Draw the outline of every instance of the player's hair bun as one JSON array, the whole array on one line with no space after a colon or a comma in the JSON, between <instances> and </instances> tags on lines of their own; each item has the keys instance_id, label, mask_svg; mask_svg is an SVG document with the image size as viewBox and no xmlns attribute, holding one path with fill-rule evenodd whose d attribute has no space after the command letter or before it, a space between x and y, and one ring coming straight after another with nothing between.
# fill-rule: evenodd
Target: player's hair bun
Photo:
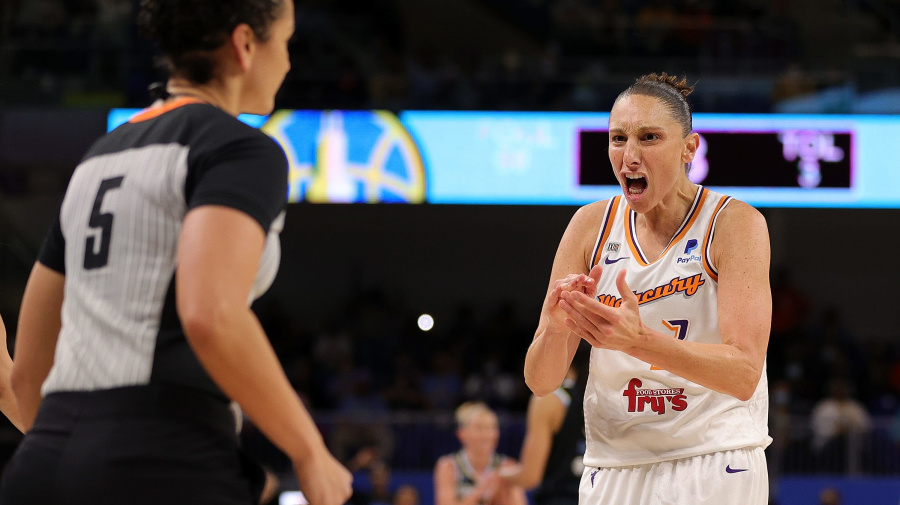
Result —
<instances>
[{"instance_id":1,"label":"player's hair bun","mask_svg":"<svg viewBox=\"0 0 900 505\"><path fill-rule=\"evenodd\" d=\"M684 97L689 96L693 91L695 87L688 84L685 76L680 79L677 76L669 75L665 72L660 73L662 74L653 73L642 76L636 80L638 83L647 82L655 82L668 85L675 89L677 91Z\"/></svg>"}]
</instances>

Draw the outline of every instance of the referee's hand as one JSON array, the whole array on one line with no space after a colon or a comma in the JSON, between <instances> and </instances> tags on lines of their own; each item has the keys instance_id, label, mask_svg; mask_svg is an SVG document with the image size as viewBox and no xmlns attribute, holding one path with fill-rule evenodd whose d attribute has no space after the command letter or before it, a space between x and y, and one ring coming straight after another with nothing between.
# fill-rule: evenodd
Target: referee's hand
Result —
<instances>
[{"instance_id":1,"label":"referee's hand","mask_svg":"<svg viewBox=\"0 0 900 505\"><path fill-rule=\"evenodd\" d=\"M325 449L299 461L294 461L294 468L300 484L300 488L310 505L344 505L352 494L352 474Z\"/></svg>"}]
</instances>

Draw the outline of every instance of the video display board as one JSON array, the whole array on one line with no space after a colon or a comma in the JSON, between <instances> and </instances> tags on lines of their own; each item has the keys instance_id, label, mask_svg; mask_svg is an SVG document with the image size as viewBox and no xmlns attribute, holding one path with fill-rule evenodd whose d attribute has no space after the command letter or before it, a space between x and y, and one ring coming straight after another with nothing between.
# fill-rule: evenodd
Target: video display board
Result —
<instances>
[{"instance_id":1,"label":"video display board","mask_svg":"<svg viewBox=\"0 0 900 505\"><path fill-rule=\"evenodd\" d=\"M608 114L592 113L409 111L396 114L385 111L316 111L280 110L269 116L240 116L242 120L265 131L283 146L290 164L288 201L347 203L520 204L581 205L621 193L608 160ZM760 207L900 207L900 116L868 116L694 114L694 129L702 140L689 174L693 181ZM136 110L116 109L109 116L110 130L127 120Z\"/></svg>"}]
</instances>

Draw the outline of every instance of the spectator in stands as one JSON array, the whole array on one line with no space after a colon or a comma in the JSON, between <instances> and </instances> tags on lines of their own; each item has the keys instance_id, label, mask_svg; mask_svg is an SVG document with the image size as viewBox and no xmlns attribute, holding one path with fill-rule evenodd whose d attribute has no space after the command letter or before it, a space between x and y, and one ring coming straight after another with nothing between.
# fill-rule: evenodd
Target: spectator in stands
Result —
<instances>
[{"instance_id":1,"label":"spectator in stands","mask_svg":"<svg viewBox=\"0 0 900 505\"><path fill-rule=\"evenodd\" d=\"M809 352L809 342L803 336L803 330L810 304L805 294L793 284L789 270L783 266L774 269L771 278L772 302L772 321L769 351L768 367L773 381L784 377L792 381L792 389L798 395L803 396L808 387L806 383L811 377L806 362Z\"/></svg>"},{"instance_id":2,"label":"spectator in stands","mask_svg":"<svg viewBox=\"0 0 900 505\"><path fill-rule=\"evenodd\" d=\"M813 434L812 445L813 452L822 466L822 470L835 471L843 470L849 459L860 455L847 453L847 447L859 447L858 441L861 436L869 432L872 424L870 416L861 403L852 397L850 385L844 378L833 378L829 383L829 395L818 402L813 408L810 421Z\"/></svg>"},{"instance_id":3,"label":"spectator in stands","mask_svg":"<svg viewBox=\"0 0 900 505\"><path fill-rule=\"evenodd\" d=\"M393 358L393 376L391 384L382 392L391 410L423 410L426 404L426 399L422 391L422 375L412 355L406 352L401 352Z\"/></svg>"},{"instance_id":4,"label":"spectator in stands","mask_svg":"<svg viewBox=\"0 0 900 505\"><path fill-rule=\"evenodd\" d=\"M394 500L391 483L391 470L385 461L381 459L373 459L363 468L368 471L368 486L363 487L359 485L358 479L355 479L354 491L349 504L352 505L391 505ZM352 462L348 467L352 468Z\"/></svg>"},{"instance_id":5,"label":"spectator in stands","mask_svg":"<svg viewBox=\"0 0 900 505\"><path fill-rule=\"evenodd\" d=\"M390 428L388 416L389 410L387 404L381 394L375 389L370 376L365 369L356 369L353 374L350 392L339 400L337 412L338 416L336 426L331 434L330 441L333 453L340 461L345 461L364 448L375 448L379 457L389 459L393 454L394 438Z\"/></svg>"},{"instance_id":6,"label":"spectator in stands","mask_svg":"<svg viewBox=\"0 0 900 505\"><path fill-rule=\"evenodd\" d=\"M802 96L815 92L816 88L816 83L810 75L800 64L795 62L790 64L776 81L772 96L772 101L776 103L785 100L795 97Z\"/></svg>"},{"instance_id":7,"label":"spectator in stands","mask_svg":"<svg viewBox=\"0 0 900 505\"><path fill-rule=\"evenodd\" d=\"M466 397L471 399L480 398L495 408L505 409L512 404L517 388L517 382L509 372L501 368L498 355L493 354L485 357L479 370L469 374L464 384L464 392Z\"/></svg>"},{"instance_id":8,"label":"spectator in stands","mask_svg":"<svg viewBox=\"0 0 900 505\"><path fill-rule=\"evenodd\" d=\"M91 62L93 78L100 79L99 85L123 91L124 87L122 86L129 62L129 56L132 42L129 22L133 17L133 2L129 0L95 0L96 9L94 33L94 49Z\"/></svg>"},{"instance_id":9,"label":"spectator in stands","mask_svg":"<svg viewBox=\"0 0 900 505\"><path fill-rule=\"evenodd\" d=\"M678 22L675 29L675 33L681 52L685 55L695 55L705 47L715 21L712 15L712 4L707 0L685 0L683 11L678 13Z\"/></svg>"},{"instance_id":10,"label":"spectator in stands","mask_svg":"<svg viewBox=\"0 0 900 505\"><path fill-rule=\"evenodd\" d=\"M840 492L835 488L830 486L825 488L820 492L819 497L819 505L841 505L842 501Z\"/></svg>"},{"instance_id":11,"label":"spectator in stands","mask_svg":"<svg viewBox=\"0 0 900 505\"><path fill-rule=\"evenodd\" d=\"M844 376L862 380L869 362L863 354L857 343L857 338L847 329L843 323L839 309L835 306L829 306L824 309L819 320L810 327L809 334L811 341L811 348L816 350L818 364L815 370L823 377Z\"/></svg>"},{"instance_id":12,"label":"spectator in stands","mask_svg":"<svg viewBox=\"0 0 900 505\"><path fill-rule=\"evenodd\" d=\"M635 21L640 38L648 54L654 55L662 53L669 44L676 20L676 16L674 11L667 0L650 0L638 13Z\"/></svg>"},{"instance_id":13,"label":"spectator in stands","mask_svg":"<svg viewBox=\"0 0 900 505\"><path fill-rule=\"evenodd\" d=\"M420 505L420 494L418 489L414 486L410 484L406 484L398 487L393 497L392 505Z\"/></svg>"},{"instance_id":14,"label":"spectator in stands","mask_svg":"<svg viewBox=\"0 0 900 505\"><path fill-rule=\"evenodd\" d=\"M432 356L432 369L425 377L423 383L423 390L429 403L429 407L436 410L450 409L458 403L462 390L463 380L459 372L458 359L452 354L437 349Z\"/></svg>"},{"instance_id":15,"label":"spectator in stands","mask_svg":"<svg viewBox=\"0 0 900 505\"><path fill-rule=\"evenodd\" d=\"M774 271L771 286L773 303L772 326L772 337L793 336L800 331L805 323L809 310L809 304L807 296L793 283L790 270L785 267L780 267Z\"/></svg>"}]
</instances>

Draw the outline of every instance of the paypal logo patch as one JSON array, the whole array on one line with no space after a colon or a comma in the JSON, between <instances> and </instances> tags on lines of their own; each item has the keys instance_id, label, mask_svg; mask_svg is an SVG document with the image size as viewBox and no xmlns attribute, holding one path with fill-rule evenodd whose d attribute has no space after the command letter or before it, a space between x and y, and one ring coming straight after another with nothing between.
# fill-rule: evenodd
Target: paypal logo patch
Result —
<instances>
[{"instance_id":1,"label":"paypal logo patch","mask_svg":"<svg viewBox=\"0 0 900 505\"><path fill-rule=\"evenodd\" d=\"M676 259L676 264L684 264L688 263L692 261L701 261L702 258L700 256L693 254L692 254L688 257L680 257Z\"/></svg>"},{"instance_id":2,"label":"paypal logo patch","mask_svg":"<svg viewBox=\"0 0 900 505\"><path fill-rule=\"evenodd\" d=\"M698 247L698 240L696 239L690 239L687 243L683 254L689 254L695 249Z\"/></svg>"}]
</instances>

